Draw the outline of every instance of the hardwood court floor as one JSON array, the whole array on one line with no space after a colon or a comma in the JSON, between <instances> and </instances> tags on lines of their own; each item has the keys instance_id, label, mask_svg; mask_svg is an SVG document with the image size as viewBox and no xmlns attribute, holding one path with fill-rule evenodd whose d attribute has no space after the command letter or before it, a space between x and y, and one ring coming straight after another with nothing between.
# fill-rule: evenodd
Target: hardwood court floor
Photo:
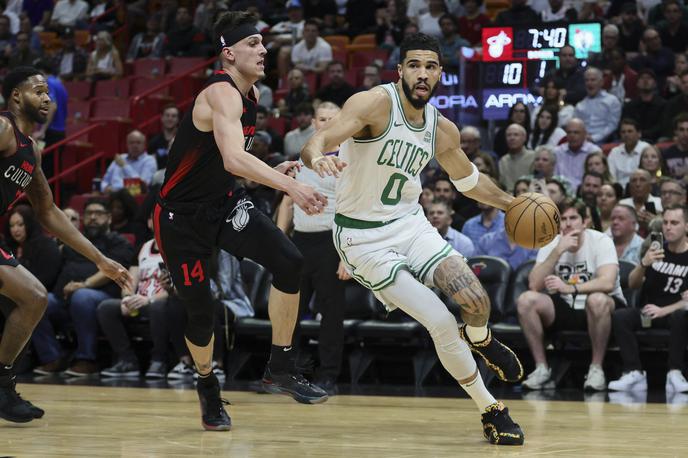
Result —
<instances>
[{"instance_id":1,"label":"hardwood court floor","mask_svg":"<svg viewBox=\"0 0 688 458\"><path fill-rule=\"evenodd\" d=\"M199 409L195 390L42 385L24 385L19 386L21 394L47 410L44 419L23 425L15 425L0 420L0 456L33 457L188 457L207 456L244 457L393 457L574 456L578 457L599 456L686 456L688 448L688 405L648 404L620 405L597 402L536 401L513 400L508 402L511 411L526 433L526 445L522 447L495 447L483 441L477 411L468 399L358 396L338 396L321 405L299 405L287 397L240 392L223 392L233 405L229 407L234 425L232 432L205 432L200 429Z\"/></svg>"}]
</instances>

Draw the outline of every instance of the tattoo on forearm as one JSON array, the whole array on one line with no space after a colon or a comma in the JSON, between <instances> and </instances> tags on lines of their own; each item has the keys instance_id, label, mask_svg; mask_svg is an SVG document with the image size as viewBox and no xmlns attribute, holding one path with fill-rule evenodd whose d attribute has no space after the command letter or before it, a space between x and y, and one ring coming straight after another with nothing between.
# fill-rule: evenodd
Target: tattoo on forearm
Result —
<instances>
[{"instance_id":1,"label":"tattoo on forearm","mask_svg":"<svg viewBox=\"0 0 688 458\"><path fill-rule=\"evenodd\" d=\"M460 305L462 319L469 325L481 326L485 325L489 317L490 309L490 302L487 294L477 278L466 263L457 256L451 256L442 262L435 271L433 280L436 286Z\"/></svg>"}]
</instances>

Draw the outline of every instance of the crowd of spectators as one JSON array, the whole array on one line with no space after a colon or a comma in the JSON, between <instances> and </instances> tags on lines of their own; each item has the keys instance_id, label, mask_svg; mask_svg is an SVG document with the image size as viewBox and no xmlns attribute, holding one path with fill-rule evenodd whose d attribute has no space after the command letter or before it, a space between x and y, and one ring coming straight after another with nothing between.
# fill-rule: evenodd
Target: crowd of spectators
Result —
<instances>
[{"instance_id":1,"label":"crowd of spectators","mask_svg":"<svg viewBox=\"0 0 688 458\"><path fill-rule=\"evenodd\" d=\"M141 58L203 57L213 55L212 23L220 12L230 9L251 9L260 17L271 73L261 87L253 154L272 165L298 157L301 148L314 132L314 110L325 101L340 106L354 93L391 80L382 72L396 67L402 37L419 30L439 38L446 68L456 67L464 47L480 48L480 29L490 24L511 25L558 21L602 21L602 51L581 62L569 45L560 50L558 67L545 76L537 89L544 102L539 106L514 103L504 123L461 126L461 147L478 169L515 196L532 190L549 195L562 210L563 234L539 252L517 246L504 235L504 213L462 197L433 161L424 172L421 202L430 222L450 244L466 256L489 255L505 259L514 271L527 262L535 261L529 291L518 301L518 316L537 365L525 385L537 389L552 383L542 343L547 331L561 329L587 329L592 340L593 356L585 387L599 390L607 386L602 365L609 336L617 333L630 342L628 331L638 327L639 314L628 311L619 289L619 259L640 266L629 286L643 290L641 303L664 307L677 304L688 287L688 267L666 280L672 295L658 299L645 287L644 277L656 284L667 271L657 248L648 252L651 237L663 233L665 255L677 266L687 248L674 227L685 223L686 187L688 183L688 8L680 0L588 2L518 0L495 16L480 0L390 0L386 1L292 0L285 2L159 1L0 1L0 68L41 62L58 81L115 79L124 76L126 64ZM52 293L47 313L33 339L39 372L50 373L65 369L73 375L95 374L104 364L96 361L95 340L101 328L117 356L105 376L128 375L143 369L132 351L121 321L137 320L139 308L150 322L155 349L149 376L164 376L171 360L177 363L171 375L190 375L192 371L176 325L170 325L168 313L159 311L157 304L175 300L164 270L151 259L160 259L147 222L151 198L163 180L168 151L183 113L175 105L164 108L158 133L149 136L133 128L126 138L126 150L115 156L81 214L70 209L70 217L107 254L132 268L138 282L134 291L119 291L78 254L57 245L36 228L29 209L19 206L8 218L4 242ZM373 34L377 48L389 51L388 59L368 62L357 81L349 80L347 62L338 60L328 36ZM686 309L676 306L667 320L656 308L647 309L653 325L669 327L685 347ZM252 182L244 184L260 209L276 219L282 195ZM250 305L236 308L244 296L219 272L217 287L234 302L233 316L251 315ZM634 352L623 354L628 383L614 386L641 386L640 367ZM56 331L74 330L77 351L68 362L61 342L56 340ZM55 108L50 126L43 126L38 139L64 131L65 112ZM60 49L44 50L38 33L55 32L61 40ZM118 49L112 35L125 23L131 39ZM670 370L683 370L678 356L679 343L672 347ZM88 30L93 43L76 43L75 35ZM670 373L672 386L688 389L675 371ZM286 119L287 132L279 132L278 118ZM168 342L174 343L175 356L166 356Z\"/></svg>"}]
</instances>

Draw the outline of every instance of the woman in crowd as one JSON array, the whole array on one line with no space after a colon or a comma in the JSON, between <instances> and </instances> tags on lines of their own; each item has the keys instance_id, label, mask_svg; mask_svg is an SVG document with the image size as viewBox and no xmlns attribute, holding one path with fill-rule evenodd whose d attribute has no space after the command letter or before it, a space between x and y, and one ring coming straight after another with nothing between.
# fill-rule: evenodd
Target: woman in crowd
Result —
<instances>
[{"instance_id":1,"label":"woman in crowd","mask_svg":"<svg viewBox=\"0 0 688 458\"><path fill-rule=\"evenodd\" d=\"M532 150L541 145L555 146L559 144L562 139L566 137L566 133L562 128L558 126L558 110L554 107L550 105L541 107L538 113L534 127L530 137L529 146Z\"/></svg>"},{"instance_id":2,"label":"woman in crowd","mask_svg":"<svg viewBox=\"0 0 688 458\"><path fill-rule=\"evenodd\" d=\"M95 42L95 49L90 55L86 72L88 78L92 81L115 79L123 76L123 65L118 51L114 45L110 34L105 31L101 31L96 35Z\"/></svg>"},{"instance_id":3,"label":"woman in crowd","mask_svg":"<svg viewBox=\"0 0 688 458\"><path fill-rule=\"evenodd\" d=\"M558 84L553 78L549 78L543 82L543 102L540 108L534 109L531 115L531 124L535 127L539 113L544 106L552 107L557 110L557 126L563 128L574 115L575 108L571 105L564 102L565 91L563 87Z\"/></svg>"},{"instance_id":4,"label":"woman in crowd","mask_svg":"<svg viewBox=\"0 0 688 458\"><path fill-rule=\"evenodd\" d=\"M614 183L615 181L611 175L609 169L607 158L604 154L599 152L595 152L588 155L585 160L584 169L586 173L590 172L594 172L599 174L603 177L603 181L607 183Z\"/></svg>"},{"instance_id":5,"label":"woman in crowd","mask_svg":"<svg viewBox=\"0 0 688 458\"><path fill-rule=\"evenodd\" d=\"M621 197L618 193L617 188L610 183L606 183L601 186L597 196L596 202L599 212L601 227L603 232L608 230L611 225L611 213L613 209L617 204Z\"/></svg>"},{"instance_id":6,"label":"woman in crowd","mask_svg":"<svg viewBox=\"0 0 688 458\"><path fill-rule=\"evenodd\" d=\"M503 126L497 132L494 139L493 148L495 152L500 158L506 154L508 150L506 140L506 130L508 126L515 123L523 126L526 130L526 144L528 144L528 140L530 136L531 129L530 124L530 112L527 106L521 102L517 102L510 108L507 120Z\"/></svg>"},{"instance_id":7,"label":"woman in crowd","mask_svg":"<svg viewBox=\"0 0 688 458\"><path fill-rule=\"evenodd\" d=\"M128 62L132 62L136 59L143 58L161 58L163 55L163 49L166 39L166 35L160 31L160 22L157 16L153 15L146 21L146 32L140 32L134 36L130 44L126 57ZM158 75L149 75L153 77Z\"/></svg>"},{"instance_id":8,"label":"woman in crowd","mask_svg":"<svg viewBox=\"0 0 688 458\"><path fill-rule=\"evenodd\" d=\"M667 176L666 164L663 158L661 151L653 145L648 145L642 152L640 158L639 168L646 170L650 173L652 182L652 189L651 194L658 196L659 194L659 181L662 176Z\"/></svg>"},{"instance_id":9,"label":"woman in crowd","mask_svg":"<svg viewBox=\"0 0 688 458\"><path fill-rule=\"evenodd\" d=\"M526 178L519 178L515 183L512 192L515 198L522 194L526 193L530 191L531 180Z\"/></svg>"},{"instance_id":10,"label":"woman in crowd","mask_svg":"<svg viewBox=\"0 0 688 458\"><path fill-rule=\"evenodd\" d=\"M499 173L495 162L493 158L488 154L482 152L478 152L472 161L480 172L485 174L495 179L495 180L499 180Z\"/></svg>"}]
</instances>

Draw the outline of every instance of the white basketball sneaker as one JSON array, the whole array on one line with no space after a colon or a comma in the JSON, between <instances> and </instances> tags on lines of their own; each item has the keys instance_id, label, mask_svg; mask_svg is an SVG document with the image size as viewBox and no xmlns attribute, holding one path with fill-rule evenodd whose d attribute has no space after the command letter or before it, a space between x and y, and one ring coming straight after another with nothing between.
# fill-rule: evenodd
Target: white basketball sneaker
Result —
<instances>
[{"instance_id":1,"label":"white basketball sneaker","mask_svg":"<svg viewBox=\"0 0 688 458\"><path fill-rule=\"evenodd\" d=\"M522 388L533 390L539 390L549 388L554 388L554 382L551 378L552 373L551 368L544 365L538 365L534 371L528 375L528 377L522 383Z\"/></svg>"},{"instance_id":2,"label":"white basketball sneaker","mask_svg":"<svg viewBox=\"0 0 688 458\"><path fill-rule=\"evenodd\" d=\"M688 392L688 382L685 378L680 370L674 369L667 373L666 387L666 391L681 392Z\"/></svg>"},{"instance_id":3,"label":"white basketball sneaker","mask_svg":"<svg viewBox=\"0 0 688 458\"><path fill-rule=\"evenodd\" d=\"M589 372L586 376L584 384L584 390L588 390L603 391L606 389L606 381L604 373L601 367L597 365L591 364L589 368Z\"/></svg>"},{"instance_id":4,"label":"white basketball sneaker","mask_svg":"<svg viewBox=\"0 0 688 458\"><path fill-rule=\"evenodd\" d=\"M647 380L645 371L634 370L629 372L624 373L618 380L610 381L608 385L608 390L619 391L647 391Z\"/></svg>"}]
</instances>

